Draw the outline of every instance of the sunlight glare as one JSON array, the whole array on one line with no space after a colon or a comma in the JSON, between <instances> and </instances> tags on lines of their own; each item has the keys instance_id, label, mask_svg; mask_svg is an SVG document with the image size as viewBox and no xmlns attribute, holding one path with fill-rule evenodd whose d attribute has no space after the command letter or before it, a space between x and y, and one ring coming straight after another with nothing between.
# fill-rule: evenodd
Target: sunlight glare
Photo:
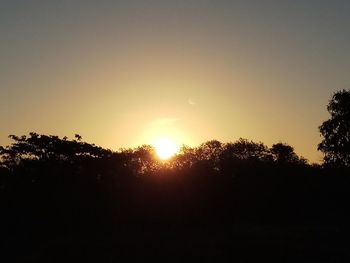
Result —
<instances>
[{"instance_id":1,"label":"sunlight glare","mask_svg":"<svg viewBox=\"0 0 350 263\"><path fill-rule=\"evenodd\" d=\"M162 138L155 141L154 146L156 150L156 152L159 158L163 160L167 160L168 159L178 152L179 148L172 140L166 138Z\"/></svg>"}]
</instances>

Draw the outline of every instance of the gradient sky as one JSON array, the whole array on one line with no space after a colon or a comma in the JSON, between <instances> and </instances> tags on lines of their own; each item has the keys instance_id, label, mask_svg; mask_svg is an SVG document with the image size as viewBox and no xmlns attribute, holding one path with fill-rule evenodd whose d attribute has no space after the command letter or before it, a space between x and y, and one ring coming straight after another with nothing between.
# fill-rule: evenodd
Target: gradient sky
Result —
<instances>
[{"instance_id":1,"label":"gradient sky","mask_svg":"<svg viewBox=\"0 0 350 263\"><path fill-rule=\"evenodd\" d=\"M38 1L0 0L0 145L8 145L8 134L22 135L31 131L73 137L74 133L82 135L84 140L108 148L133 147L161 137L169 137L178 142L193 146L210 139L217 139L224 142L233 141L241 137L263 142L270 146L278 141L286 142L295 147L296 152L314 162L320 161L322 156L316 149L321 139L317 127L329 117L325 107L334 91L350 88L350 1L325 0L257 1L192 0L160 1L147 0L103 1L76 0Z\"/></svg>"}]
</instances>

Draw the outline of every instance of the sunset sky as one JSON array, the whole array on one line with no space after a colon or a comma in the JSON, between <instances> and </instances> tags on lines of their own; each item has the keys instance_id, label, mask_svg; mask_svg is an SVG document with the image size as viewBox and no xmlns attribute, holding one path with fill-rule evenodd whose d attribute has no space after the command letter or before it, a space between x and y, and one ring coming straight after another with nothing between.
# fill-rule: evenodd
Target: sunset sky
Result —
<instances>
[{"instance_id":1,"label":"sunset sky","mask_svg":"<svg viewBox=\"0 0 350 263\"><path fill-rule=\"evenodd\" d=\"M72 137L78 132L86 141L111 149L149 144L160 138L169 138L179 144L194 146L211 139L217 139L223 142L234 141L241 137L263 142L269 146L280 141L291 144L299 154L314 162L320 161L322 156L316 149L321 139L317 127L329 117L325 107L334 91L350 88L350 0L241 1L227 0L176 0L104 1L76 0L38 1L0 0L0 145L6 145L11 141L6 137L10 134L22 135L32 131L40 133Z\"/></svg>"}]
</instances>

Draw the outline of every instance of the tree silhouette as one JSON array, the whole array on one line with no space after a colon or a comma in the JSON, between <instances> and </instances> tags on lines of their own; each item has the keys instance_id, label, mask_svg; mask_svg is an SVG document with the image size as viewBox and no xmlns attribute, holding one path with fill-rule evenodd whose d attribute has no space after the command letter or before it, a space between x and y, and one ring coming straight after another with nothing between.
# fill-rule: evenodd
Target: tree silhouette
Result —
<instances>
[{"instance_id":1,"label":"tree silhouette","mask_svg":"<svg viewBox=\"0 0 350 263\"><path fill-rule=\"evenodd\" d=\"M183 145L180 149L178 154L175 155L173 159L171 164L174 169L189 169L195 164L197 160L196 155L196 151L195 149L185 145Z\"/></svg>"},{"instance_id":2,"label":"tree silhouette","mask_svg":"<svg viewBox=\"0 0 350 263\"><path fill-rule=\"evenodd\" d=\"M342 90L333 94L333 95L327 106L327 109L331 116L330 119L326 120L319 128L320 133L324 138L318 146L318 150L322 151L324 154L324 158L325 164L329 165L338 166L350 166L350 90Z\"/></svg>"},{"instance_id":3,"label":"tree silhouette","mask_svg":"<svg viewBox=\"0 0 350 263\"><path fill-rule=\"evenodd\" d=\"M275 161L279 163L295 163L299 161L299 159L295 152L293 147L287 144L283 143L278 143L271 146L271 154L272 152Z\"/></svg>"},{"instance_id":4,"label":"tree silhouette","mask_svg":"<svg viewBox=\"0 0 350 263\"><path fill-rule=\"evenodd\" d=\"M227 143L224 148L225 148L223 152L225 156L229 155L230 157L231 158L240 160L261 161L267 161L271 160L271 155L269 151L268 147L261 142L256 142L250 141L246 139L240 138L239 140L233 143Z\"/></svg>"},{"instance_id":5,"label":"tree silhouette","mask_svg":"<svg viewBox=\"0 0 350 263\"><path fill-rule=\"evenodd\" d=\"M32 132L27 136L23 135L23 136L10 135L9 137L14 141L11 145L0 149L0 153L2 156L4 166L9 167L25 162L32 161L51 161L62 162L66 161L71 163L75 163L84 159L91 158L104 158L110 156L112 152L97 146L81 141L81 136L75 135L76 140L68 140L66 136L62 139L57 136L49 135L42 135Z\"/></svg>"},{"instance_id":6,"label":"tree silhouette","mask_svg":"<svg viewBox=\"0 0 350 263\"><path fill-rule=\"evenodd\" d=\"M220 158L223 148L223 144L220 141L216 140L211 140L201 144L196 150L195 152L197 160L201 163L200 164L210 169L219 170L219 166Z\"/></svg>"},{"instance_id":7,"label":"tree silhouette","mask_svg":"<svg viewBox=\"0 0 350 263\"><path fill-rule=\"evenodd\" d=\"M129 153L128 163L129 167L133 172L135 174L143 174L152 173L158 169L159 165L156 157L155 148L150 145L142 145L133 150L127 150L126 153Z\"/></svg>"}]
</instances>

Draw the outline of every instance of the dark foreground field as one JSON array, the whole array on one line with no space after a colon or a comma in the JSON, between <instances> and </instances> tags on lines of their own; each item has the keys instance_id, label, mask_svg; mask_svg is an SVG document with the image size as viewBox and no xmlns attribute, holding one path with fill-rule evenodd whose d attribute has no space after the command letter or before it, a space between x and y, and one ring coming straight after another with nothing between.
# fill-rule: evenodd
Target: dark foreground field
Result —
<instances>
[{"instance_id":1,"label":"dark foreground field","mask_svg":"<svg viewBox=\"0 0 350 263\"><path fill-rule=\"evenodd\" d=\"M40 240L31 241L27 239L13 240L13 247L7 260L15 259L25 262L116 262L120 260L133 260L160 259L167 262L190 259L221 261L230 259L236 262L275 261L284 262L348 262L349 258L348 245L343 230L332 226L257 225L259 224L245 225L236 224L230 228L217 230L197 227L177 227L143 226L140 230L140 226L121 226L123 230L106 233L83 233L74 235L60 234Z\"/></svg>"},{"instance_id":2,"label":"dark foreground field","mask_svg":"<svg viewBox=\"0 0 350 263\"><path fill-rule=\"evenodd\" d=\"M349 192L350 180L345 174L337 175L330 172L317 172L307 169L290 175L286 172L243 174L236 176L218 174L194 173L164 174L141 177L114 176L96 180L89 180L89 175L80 174L55 176L49 175L37 182L26 182L25 175L2 186L2 257L6 258L5 262L17 261L26 262L116 262L120 260L133 260L160 259L167 262L192 259L241 262L273 261L284 262L350 262L349 237Z\"/></svg>"}]
</instances>

